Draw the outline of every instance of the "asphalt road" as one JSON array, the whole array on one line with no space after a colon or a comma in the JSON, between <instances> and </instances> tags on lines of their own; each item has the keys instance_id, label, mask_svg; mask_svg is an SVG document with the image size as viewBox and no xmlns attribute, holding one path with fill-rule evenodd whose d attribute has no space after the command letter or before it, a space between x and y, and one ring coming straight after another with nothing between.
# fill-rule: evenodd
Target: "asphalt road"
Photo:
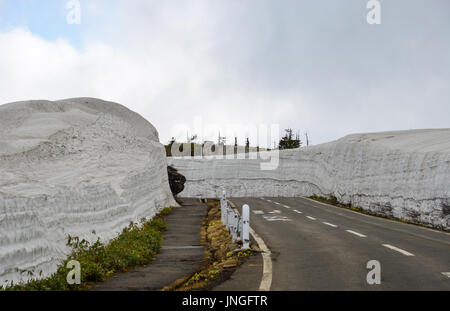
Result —
<instances>
[{"instance_id":1,"label":"asphalt road","mask_svg":"<svg viewBox=\"0 0 450 311\"><path fill-rule=\"evenodd\" d=\"M425 228L366 215L302 198L233 198L229 200L240 208L244 204L249 204L251 209L251 226L263 239L272 253L273 276L271 290L409 290L450 290L450 234L431 230ZM367 268L367 263L372 260L378 260L381 268L381 284L368 285L367 274L372 270Z\"/></svg>"}]
</instances>

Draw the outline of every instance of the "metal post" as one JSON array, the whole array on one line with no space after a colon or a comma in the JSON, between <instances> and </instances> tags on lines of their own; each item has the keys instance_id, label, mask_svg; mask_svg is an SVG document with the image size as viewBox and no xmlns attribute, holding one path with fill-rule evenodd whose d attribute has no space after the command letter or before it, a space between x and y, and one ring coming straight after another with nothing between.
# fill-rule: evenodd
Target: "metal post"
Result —
<instances>
[{"instance_id":1,"label":"metal post","mask_svg":"<svg viewBox=\"0 0 450 311\"><path fill-rule=\"evenodd\" d=\"M225 218L227 206L226 195L226 191L224 190L222 194L221 203L221 219L223 224L226 225L226 218Z\"/></svg>"},{"instance_id":2,"label":"metal post","mask_svg":"<svg viewBox=\"0 0 450 311\"><path fill-rule=\"evenodd\" d=\"M243 227L242 224L243 224L242 220L242 216L239 215L238 218L238 231L240 239L241 241L242 239L242 231Z\"/></svg>"},{"instance_id":3,"label":"metal post","mask_svg":"<svg viewBox=\"0 0 450 311\"><path fill-rule=\"evenodd\" d=\"M242 209L243 226L241 239L242 239L243 244L242 249L246 249L250 248L249 229L250 225L250 208L248 205L244 205Z\"/></svg>"},{"instance_id":4,"label":"metal post","mask_svg":"<svg viewBox=\"0 0 450 311\"><path fill-rule=\"evenodd\" d=\"M239 219L237 214L233 212L233 222L231 226L232 241L233 243L235 242L237 238L238 226L238 221Z\"/></svg>"},{"instance_id":5,"label":"metal post","mask_svg":"<svg viewBox=\"0 0 450 311\"><path fill-rule=\"evenodd\" d=\"M227 207L227 230L230 232L232 224L233 224L234 213L232 209L229 207Z\"/></svg>"}]
</instances>

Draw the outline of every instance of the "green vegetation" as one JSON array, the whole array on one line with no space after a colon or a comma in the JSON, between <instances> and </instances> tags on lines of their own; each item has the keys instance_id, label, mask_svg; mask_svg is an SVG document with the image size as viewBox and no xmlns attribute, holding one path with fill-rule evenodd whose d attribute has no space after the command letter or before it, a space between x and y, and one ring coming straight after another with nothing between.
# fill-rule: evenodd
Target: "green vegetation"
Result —
<instances>
[{"instance_id":1,"label":"green vegetation","mask_svg":"<svg viewBox=\"0 0 450 311\"><path fill-rule=\"evenodd\" d=\"M290 128L285 130L286 133L284 137L283 136L279 143L279 148L280 150L289 149L293 149L300 148L302 144L298 134L297 134L294 139L293 130Z\"/></svg>"},{"instance_id":2,"label":"green vegetation","mask_svg":"<svg viewBox=\"0 0 450 311\"><path fill-rule=\"evenodd\" d=\"M341 204L335 196L329 196L328 198L320 196L314 195L310 197L311 199L325 203L333 205L338 207L350 209L359 212L366 212L360 207L355 207L350 204Z\"/></svg>"},{"instance_id":3,"label":"green vegetation","mask_svg":"<svg viewBox=\"0 0 450 311\"><path fill-rule=\"evenodd\" d=\"M164 288L163 291L187 291L210 290L217 285L229 278L233 272L258 250L252 245L252 249L240 250L240 244L232 242L232 238L223 224L221 218L220 202L217 200L207 200L208 210L202 222L201 233L201 242L205 246L204 261L201 267L196 271L176 281L172 284Z\"/></svg>"},{"instance_id":4,"label":"green vegetation","mask_svg":"<svg viewBox=\"0 0 450 311\"><path fill-rule=\"evenodd\" d=\"M179 149L177 150L185 156L188 156L182 152L184 152L184 148L188 148L190 144L190 156L194 157L195 155L195 151L198 150L202 150L204 146L203 144L198 144L191 142L191 143L179 143L174 141L176 140L171 140L168 145L165 145L166 155L168 157L172 157L172 148L174 144L176 149L177 148ZM215 151L215 146L213 146L211 151Z\"/></svg>"},{"instance_id":5,"label":"green vegetation","mask_svg":"<svg viewBox=\"0 0 450 311\"><path fill-rule=\"evenodd\" d=\"M167 224L162 217L171 213L172 208L165 208L156 216L152 220L142 219L140 225L132 223L127 227L123 229L122 233L105 245L99 239L92 244L85 240L81 240L77 237L68 237L67 245L71 247L72 251L68 258L58 267L57 272L47 278L39 280L34 279L25 284L11 284L4 290L9 291L75 291L87 289L97 282L105 281L117 273L126 271L133 267L146 264L152 261L157 253L160 249L162 242L162 234L167 228ZM68 262L73 260L79 261L81 268L81 285L69 285L66 279L68 274L71 269L66 268ZM26 271L32 276L32 272Z\"/></svg>"}]
</instances>

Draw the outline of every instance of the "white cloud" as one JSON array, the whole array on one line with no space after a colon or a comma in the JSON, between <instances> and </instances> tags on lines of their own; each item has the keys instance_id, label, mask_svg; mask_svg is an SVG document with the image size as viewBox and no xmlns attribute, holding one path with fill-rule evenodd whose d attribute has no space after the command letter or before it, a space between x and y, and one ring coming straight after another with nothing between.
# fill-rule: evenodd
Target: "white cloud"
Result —
<instances>
[{"instance_id":1,"label":"white cloud","mask_svg":"<svg viewBox=\"0 0 450 311\"><path fill-rule=\"evenodd\" d=\"M285 1L283 5L270 1L135 1L131 6L128 1L116 1L114 6L107 1L90 2L83 12L84 42L82 49L77 49L65 40L47 41L25 29L17 29L0 34L0 103L37 98L55 99L84 96L91 96L119 102L140 113L156 126L163 142L170 139L172 125L180 123L192 124L196 115L202 116L204 120L225 126L229 123L280 123L282 128L288 126L308 132L315 144L355 132L448 126L450 92L447 86L450 75L450 57L447 52L450 45L448 34L449 21L439 8L448 4L437 0L434 11L429 8L433 6L416 1L409 2L408 11L398 2L386 4L383 8L384 16L382 25L369 27L365 22L365 6L354 0L346 6L336 3ZM428 22L433 15L433 23Z\"/></svg>"},{"instance_id":2,"label":"white cloud","mask_svg":"<svg viewBox=\"0 0 450 311\"><path fill-rule=\"evenodd\" d=\"M128 53L103 43L89 42L81 52L64 40L50 41L44 40L25 29L16 29L6 33L0 33L0 59L0 98L3 103L31 99L56 99L85 96L96 97L121 103L142 114L162 132L162 141L169 140L174 124L185 123L192 126L195 115L201 115L206 122L217 123L224 128L228 123L267 122L271 121L263 110L257 108L267 106L267 101L281 106L290 99L275 98L269 93L250 90L234 89L233 85L217 85L217 79L222 75L217 65L208 59L208 55L187 49L181 50L174 46L169 47L164 43L157 45L146 54L132 51ZM272 111L271 116L281 117L282 113ZM210 137L204 137L211 139L216 137L216 133Z\"/></svg>"}]
</instances>

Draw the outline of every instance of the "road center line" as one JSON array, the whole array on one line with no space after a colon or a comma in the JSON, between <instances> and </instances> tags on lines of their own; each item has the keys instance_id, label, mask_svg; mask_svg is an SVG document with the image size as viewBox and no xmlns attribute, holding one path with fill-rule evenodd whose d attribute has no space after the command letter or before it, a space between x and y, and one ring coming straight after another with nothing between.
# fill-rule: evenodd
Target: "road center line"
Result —
<instances>
[{"instance_id":1,"label":"road center line","mask_svg":"<svg viewBox=\"0 0 450 311\"><path fill-rule=\"evenodd\" d=\"M406 256L413 256L415 255L406 251L391 245L387 244L382 244L382 246L383 246L390 249L394 250L401 253Z\"/></svg>"},{"instance_id":2,"label":"road center line","mask_svg":"<svg viewBox=\"0 0 450 311\"><path fill-rule=\"evenodd\" d=\"M339 226L326 222L323 222L323 224L336 228Z\"/></svg>"},{"instance_id":3,"label":"road center line","mask_svg":"<svg viewBox=\"0 0 450 311\"><path fill-rule=\"evenodd\" d=\"M365 239L366 235L350 230L346 230L346 232L353 234L360 237L364 237Z\"/></svg>"},{"instance_id":4,"label":"road center line","mask_svg":"<svg viewBox=\"0 0 450 311\"><path fill-rule=\"evenodd\" d=\"M305 216L309 219L312 220L316 220L316 218L309 216Z\"/></svg>"}]
</instances>

